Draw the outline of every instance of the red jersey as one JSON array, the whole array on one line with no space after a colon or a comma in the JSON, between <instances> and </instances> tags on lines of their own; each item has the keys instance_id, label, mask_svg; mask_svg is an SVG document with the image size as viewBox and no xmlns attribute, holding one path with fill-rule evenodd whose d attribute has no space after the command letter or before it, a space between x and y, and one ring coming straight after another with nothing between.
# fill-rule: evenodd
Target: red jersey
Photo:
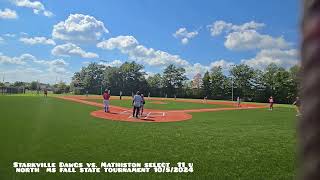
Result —
<instances>
[{"instance_id":1,"label":"red jersey","mask_svg":"<svg viewBox=\"0 0 320 180\"><path fill-rule=\"evenodd\" d=\"M110 98L110 94L109 94L105 92L103 95L104 100L109 100Z\"/></svg>"}]
</instances>

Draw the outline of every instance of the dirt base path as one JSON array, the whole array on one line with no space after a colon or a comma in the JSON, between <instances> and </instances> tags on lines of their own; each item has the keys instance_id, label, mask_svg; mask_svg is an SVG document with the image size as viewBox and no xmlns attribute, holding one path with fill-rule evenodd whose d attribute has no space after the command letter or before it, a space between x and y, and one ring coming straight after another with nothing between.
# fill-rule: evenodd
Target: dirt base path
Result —
<instances>
[{"instance_id":1,"label":"dirt base path","mask_svg":"<svg viewBox=\"0 0 320 180\"><path fill-rule=\"evenodd\" d=\"M192 115L188 113L197 112L212 112L216 111L237 110L262 108L266 107L265 105L249 104L241 104L241 107L219 108L198 109L178 110L166 110L144 109L143 115L138 118L134 118L132 115L132 109L116 106L110 105L111 112L109 113L104 112L104 110L99 110L91 112L90 114L95 117L104 119L113 120L133 122L172 122L188 120L192 118ZM103 108L104 107L102 103L87 101L87 99L93 99L102 98L99 96L93 96L89 97L81 96L57 96L57 98L85 104L89 105ZM235 103L231 102L216 101L207 101L206 104L215 104L235 106ZM196 100L178 99L174 101L182 102L205 103L201 100ZM158 98L151 98L148 100L161 100Z\"/></svg>"}]
</instances>

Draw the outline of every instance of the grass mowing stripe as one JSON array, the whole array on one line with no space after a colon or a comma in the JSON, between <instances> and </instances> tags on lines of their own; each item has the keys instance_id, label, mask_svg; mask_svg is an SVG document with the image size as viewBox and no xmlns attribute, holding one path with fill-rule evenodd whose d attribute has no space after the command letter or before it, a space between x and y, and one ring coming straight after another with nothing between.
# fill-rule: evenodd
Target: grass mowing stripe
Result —
<instances>
[{"instance_id":1,"label":"grass mowing stripe","mask_svg":"<svg viewBox=\"0 0 320 180\"><path fill-rule=\"evenodd\" d=\"M197 103L193 102L184 102L169 100L152 100L148 101L147 99L145 106L143 107L149 109L169 110L175 110L194 109L199 109L212 108L216 108L233 107L228 105L214 104ZM132 100L110 100L110 104L113 105L122 107L131 108L132 106ZM102 100L100 99L87 99L87 101L97 102L102 103ZM159 101L164 103L166 104L158 104Z\"/></svg>"},{"instance_id":2,"label":"grass mowing stripe","mask_svg":"<svg viewBox=\"0 0 320 180\"><path fill-rule=\"evenodd\" d=\"M295 175L295 111L290 108L276 108L273 112L265 109L198 113L193 113L193 119L189 121L170 123L134 123L103 120L91 117L88 113L99 108L53 98L33 97L18 97L0 96L0 111L1 115L0 128L1 147L0 152L0 179L114 179L245 179L292 179ZM195 172L191 174L81 174L15 174L12 168L12 161L31 162L57 162L61 161L70 162L98 162L105 161L128 162L172 162L185 161L194 163Z\"/></svg>"}]
</instances>

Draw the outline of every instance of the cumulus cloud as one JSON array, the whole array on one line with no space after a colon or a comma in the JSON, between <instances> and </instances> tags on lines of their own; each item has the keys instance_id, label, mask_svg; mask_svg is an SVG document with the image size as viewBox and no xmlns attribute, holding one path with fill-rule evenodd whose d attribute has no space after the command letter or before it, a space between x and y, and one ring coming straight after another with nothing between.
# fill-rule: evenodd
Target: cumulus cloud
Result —
<instances>
[{"instance_id":1,"label":"cumulus cloud","mask_svg":"<svg viewBox=\"0 0 320 180\"><path fill-rule=\"evenodd\" d=\"M12 57L6 56L0 53L0 64L3 64L3 66L0 66L0 71L6 74L6 81L24 81L28 82L36 80L40 80L41 82L54 83L57 78L66 82L70 82L72 75L72 73L67 70L69 64L62 59L48 60L41 60L30 54L23 54L17 57ZM15 64L14 69L12 69L12 66L4 66L10 64Z\"/></svg>"},{"instance_id":2,"label":"cumulus cloud","mask_svg":"<svg viewBox=\"0 0 320 180\"><path fill-rule=\"evenodd\" d=\"M189 40L197 36L198 35L198 31L188 32L189 31L185 28L180 28L172 35L176 38L181 40L181 43L185 45L186 44L190 41Z\"/></svg>"},{"instance_id":3,"label":"cumulus cloud","mask_svg":"<svg viewBox=\"0 0 320 180\"><path fill-rule=\"evenodd\" d=\"M165 66L170 64L174 64L180 66L186 66L190 64L185 60L181 58L177 55L173 55L169 53L163 51L157 50L152 49L154 48L148 48L142 45L140 45L138 41L132 36L119 36L117 37L108 39L97 44L97 47L102 49L111 50L116 49L120 50L123 54L127 54L130 60L134 60L138 62L142 62L148 65L153 66Z\"/></svg>"},{"instance_id":4,"label":"cumulus cloud","mask_svg":"<svg viewBox=\"0 0 320 180\"><path fill-rule=\"evenodd\" d=\"M78 56L84 58L97 58L99 57L98 54L90 52L87 52L82 49L78 46L72 43L67 43L65 44L56 46L52 49L51 53L56 56L62 56L66 57L73 56Z\"/></svg>"},{"instance_id":5,"label":"cumulus cloud","mask_svg":"<svg viewBox=\"0 0 320 180\"><path fill-rule=\"evenodd\" d=\"M269 64L273 63L285 68L289 68L297 64L298 62L298 57L299 55L298 50L294 49L287 50L271 49L264 49L259 52L256 56L256 57L249 59L245 59L241 61L241 62L250 66L254 68L260 69L262 70L266 68Z\"/></svg>"},{"instance_id":6,"label":"cumulus cloud","mask_svg":"<svg viewBox=\"0 0 320 180\"><path fill-rule=\"evenodd\" d=\"M124 54L128 55L128 59L136 61L148 66L157 67L162 68L169 65L169 64L173 64L179 67L183 67L186 71L186 75L189 77L193 77L195 74L199 73L203 74L207 70L209 70L210 66L205 66L199 63L191 64L186 60L177 55L173 55L167 52L159 50L156 50L152 48L148 48L142 45L132 36L118 36L101 42L97 44L97 47L102 49L111 50L115 49L119 50Z\"/></svg>"},{"instance_id":7,"label":"cumulus cloud","mask_svg":"<svg viewBox=\"0 0 320 180\"><path fill-rule=\"evenodd\" d=\"M128 50L133 49L140 43L132 36L116 36L118 37L108 39L108 40L103 41L98 43L97 46L98 48L111 50L114 49L118 49L122 51L123 52L130 51Z\"/></svg>"},{"instance_id":8,"label":"cumulus cloud","mask_svg":"<svg viewBox=\"0 0 320 180\"><path fill-rule=\"evenodd\" d=\"M203 74L206 71L210 69L210 66L206 66L199 63L191 64L186 60L181 58L177 55L173 55L167 52L156 50L152 48L148 48L142 45L132 36L118 36L101 42L97 44L97 47L102 49L109 50L113 50L115 49L120 50L121 53L128 55L128 59L136 61L149 66L158 67L162 68L170 64L173 64L179 67L183 67L186 71L186 75L189 77L193 77L195 74L199 73Z\"/></svg>"},{"instance_id":9,"label":"cumulus cloud","mask_svg":"<svg viewBox=\"0 0 320 180\"><path fill-rule=\"evenodd\" d=\"M233 50L239 50L260 49L268 49L275 48L284 49L290 47L290 43L286 42L286 40L282 37L275 38L269 35L263 35L254 30L248 30L246 31L232 32L226 36L226 40L224 44L226 48Z\"/></svg>"},{"instance_id":10,"label":"cumulus cloud","mask_svg":"<svg viewBox=\"0 0 320 180\"><path fill-rule=\"evenodd\" d=\"M224 43L225 47L231 50L242 50L265 49L271 49L276 48L281 49L285 49L291 47L291 43L287 42L283 37L272 37L272 36L259 33L258 30L264 27L265 24L252 21L239 25L235 25L231 23L228 23L224 21L217 21L208 26L210 30L212 36L217 36L223 33L226 33L226 39Z\"/></svg>"},{"instance_id":11,"label":"cumulus cloud","mask_svg":"<svg viewBox=\"0 0 320 180\"><path fill-rule=\"evenodd\" d=\"M62 59L58 59L50 61L46 60L40 60L36 58L36 57L32 55L27 53L25 54L23 54L17 57L12 57L4 55L1 52L0 54L0 64L7 64L22 65L26 65L32 63L33 63L46 66L51 70L61 70L58 72L66 71L66 69L65 69L69 64Z\"/></svg>"},{"instance_id":12,"label":"cumulus cloud","mask_svg":"<svg viewBox=\"0 0 320 180\"><path fill-rule=\"evenodd\" d=\"M66 66L67 68L68 64L69 63L67 63L62 59L55 59L57 60L49 61L48 62L48 67L49 65L48 71L50 72L59 73L63 73L67 72Z\"/></svg>"},{"instance_id":13,"label":"cumulus cloud","mask_svg":"<svg viewBox=\"0 0 320 180\"><path fill-rule=\"evenodd\" d=\"M221 59L223 60L218 60L210 63L210 68L217 67L219 67L219 65L222 69L227 70L234 65L236 64L230 61L228 61Z\"/></svg>"},{"instance_id":14,"label":"cumulus cloud","mask_svg":"<svg viewBox=\"0 0 320 180\"><path fill-rule=\"evenodd\" d=\"M40 13L44 15L45 16L50 17L54 15L51 11L46 10L45 6L39 1L22 0L11 0L16 6L30 8L32 9L34 14L40 14Z\"/></svg>"},{"instance_id":15,"label":"cumulus cloud","mask_svg":"<svg viewBox=\"0 0 320 180\"><path fill-rule=\"evenodd\" d=\"M70 14L68 18L64 21L60 22L53 27L52 36L54 39L58 39L66 41L83 42L94 42L100 39L104 33L109 33L109 32L104 25L104 23L98 20L92 16L80 14Z\"/></svg>"},{"instance_id":16,"label":"cumulus cloud","mask_svg":"<svg viewBox=\"0 0 320 180\"><path fill-rule=\"evenodd\" d=\"M262 23L258 23L254 21L248 22L241 25L235 25L231 23L228 23L224 21L218 20L220 21L215 21L212 25L208 25L208 27L210 30L212 36L216 36L221 34L221 33L225 32L227 33L231 31L241 31L252 30L256 30L265 26L266 25Z\"/></svg>"},{"instance_id":17,"label":"cumulus cloud","mask_svg":"<svg viewBox=\"0 0 320 180\"><path fill-rule=\"evenodd\" d=\"M16 12L16 11L6 8L4 10L0 9L0 19L17 19L18 17L17 13Z\"/></svg>"},{"instance_id":18,"label":"cumulus cloud","mask_svg":"<svg viewBox=\"0 0 320 180\"><path fill-rule=\"evenodd\" d=\"M56 45L55 41L51 39L49 39L45 37L32 37L30 38L20 38L19 40L24 43L27 44L33 45L37 44L50 45Z\"/></svg>"},{"instance_id":19,"label":"cumulus cloud","mask_svg":"<svg viewBox=\"0 0 320 180\"><path fill-rule=\"evenodd\" d=\"M18 33L22 36L28 36L28 33L24 32L23 32Z\"/></svg>"},{"instance_id":20,"label":"cumulus cloud","mask_svg":"<svg viewBox=\"0 0 320 180\"><path fill-rule=\"evenodd\" d=\"M0 68L1 72L5 73L5 80L11 82L20 81L29 82L39 80L39 82L48 83L49 83L53 84L57 82L58 81L56 80L65 82L70 83L73 73L67 71L58 73L53 71L51 71L48 69L39 68L31 67L18 67L14 69L1 69Z\"/></svg>"},{"instance_id":21,"label":"cumulus cloud","mask_svg":"<svg viewBox=\"0 0 320 180\"><path fill-rule=\"evenodd\" d=\"M47 70L50 72L59 73L63 73L67 72L67 69L66 69L69 64L70 63L68 63L62 59L57 59L49 61L47 60L37 60L37 59L33 61L34 63L46 66L49 68Z\"/></svg>"},{"instance_id":22,"label":"cumulus cloud","mask_svg":"<svg viewBox=\"0 0 320 180\"><path fill-rule=\"evenodd\" d=\"M12 57L4 55L1 52L0 55L0 64L8 64L23 65L27 63L27 61L34 61L36 59L33 55L29 54L23 54L17 57Z\"/></svg>"},{"instance_id":23,"label":"cumulus cloud","mask_svg":"<svg viewBox=\"0 0 320 180\"><path fill-rule=\"evenodd\" d=\"M114 60L110 62L100 62L99 64L101 65L115 67L119 67L124 63L120 60Z\"/></svg>"},{"instance_id":24,"label":"cumulus cloud","mask_svg":"<svg viewBox=\"0 0 320 180\"><path fill-rule=\"evenodd\" d=\"M68 63L66 62L62 59L58 59L50 61L43 60L39 60L35 59L37 60L32 61L38 64L46 65L51 66L64 67L68 66Z\"/></svg>"},{"instance_id":25,"label":"cumulus cloud","mask_svg":"<svg viewBox=\"0 0 320 180\"><path fill-rule=\"evenodd\" d=\"M16 37L16 34L7 33L3 35L6 37L8 37L12 38Z\"/></svg>"},{"instance_id":26,"label":"cumulus cloud","mask_svg":"<svg viewBox=\"0 0 320 180\"><path fill-rule=\"evenodd\" d=\"M199 63L195 63L195 64L192 65L192 64L189 65L184 67L186 71L186 75L191 78L195 76L197 74L203 74L207 71L209 70L209 66L206 66Z\"/></svg>"},{"instance_id":27,"label":"cumulus cloud","mask_svg":"<svg viewBox=\"0 0 320 180\"><path fill-rule=\"evenodd\" d=\"M5 42L3 38L1 36L0 38L0 44L4 44Z\"/></svg>"}]
</instances>

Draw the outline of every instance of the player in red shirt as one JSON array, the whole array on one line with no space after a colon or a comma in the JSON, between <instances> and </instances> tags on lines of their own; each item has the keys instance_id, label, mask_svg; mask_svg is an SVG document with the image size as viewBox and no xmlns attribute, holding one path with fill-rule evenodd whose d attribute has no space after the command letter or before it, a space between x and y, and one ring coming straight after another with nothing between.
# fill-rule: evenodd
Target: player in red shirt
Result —
<instances>
[{"instance_id":1,"label":"player in red shirt","mask_svg":"<svg viewBox=\"0 0 320 180\"><path fill-rule=\"evenodd\" d=\"M270 107L269 105L269 110L273 110L273 108L274 100L272 96L271 95L269 99Z\"/></svg>"},{"instance_id":2,"label":"player in red shirt","mask_svg":"<svg viewBox=\"0 0 320 180\"><path fill-rule=\"evenodd\" d=\"M110 90L106 89L103 94L103 101L104 107L104 111L109 113L110 111L109 104L110 94Z\"/></svg>"}]
</instances>

